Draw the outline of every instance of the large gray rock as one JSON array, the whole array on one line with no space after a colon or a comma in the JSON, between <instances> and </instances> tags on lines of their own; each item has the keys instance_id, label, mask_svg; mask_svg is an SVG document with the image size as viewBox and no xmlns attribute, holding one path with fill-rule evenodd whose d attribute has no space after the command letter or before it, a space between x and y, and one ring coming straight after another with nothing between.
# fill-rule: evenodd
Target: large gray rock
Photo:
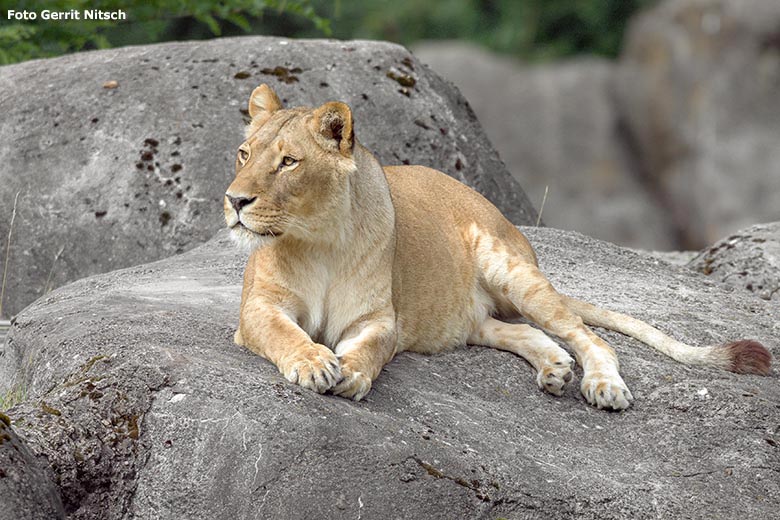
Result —
<instances>
[{"instance_id":1,"label":"large gray rock","mask_svg":"<svg viewBox=\"0 0 780 520\"><path fill-rule=\"evenodd\" d=\"M644 174L650 183L657 186L671 213L682 241L677 247L697 250L726 235L752 224L780 220L780 172L780 106L777 102L780 85L780 2L773 0L667 0L638 18L629 31L620 65L617 90L621 113L635 143Z\"/></svg>"},{"instance_id":2,"label":"large gray rock","mask_svg":"<svg viewBox=\"0 0 780 520\"><path fill-rule=\"evenodd\" d=\"M28 399L8 412L32 452L49 460L70 519L189 518L433 518L772 518L780 504L779 377L740 376L712 369L686 367L618 333L599 331L618 351L624 376L637 401L626 413L608 413L590 408L577 391L579 374L561 399L538 392L530 366L512 354L479 347L465 347L434 357L402 353L384 369L370 394L360 403L312 393L287 383L272 364L231 342L237 320L243 258L222 236L183 255L78 281L42 298L19 314L0 362L0 392L15 384L26 387ZM761 341L777 355L780 347L780 308L744 292L729 291L700 274L568 231L526 228L547 273L561 291L643 318L684 341L704 345L746 336Z\"/></svg>"},{"instance_id":3,"label":"large gray rock","mask_svg":"<svg viewBox=\"0 0 780 520\"><path fill-rule=\"evenodd\" d=\"M48 471L34 457L12 428L8 417L0 411L0 496L2 500L0 507L0 520L56 520L66 518L59 495L59 491L52 481Z\"/></svg>"},{"instance_id":4,"label":"large gray rock","mask_svg":"<svg viewBox=\"0 0 780 520\"><path fill-rule=\"evenodd\" d=\"M750 291L767 300L780 300L780 222L752 226L717 242L704 250L691 260L688 266L729 285Z\"/></svg>"},{"instance_id":5,"label":"large gray rock","mask_svg":"<svg viewBox=\"0 0 780 520\"><path fill-rule=\"evenodd\" d=\"M357 137L386 164L412 163L433 166L475 187L499 206L514 223L533 223L537 216L518 184L511 178L461 94L397 45L378 42L296 41L273 38L248 37L125 48L85 53L0 67L0 235L4 249L15 193L21 192L12 242L4 314L9 317L53 287L84 276L158 259L186 250L210 238L221 225L221 198L233 175L235 150L242 140L247 101L253 88L264 81L271 84L288 105L317 105L333 99L349 102L355 111Z\"/></svg>"},{"instance_id":6,"label":"large gray rock","mask_svg":"<svg viewBox=\"0 0 780 520\"><path fill-rule=\"evenodd\" d=\"M538 209L544 197L545 189L549 188L543 214L544 222L553 227L575 230L594 237L629 246L651 249L668 249L676 246L672 224L663 206L641 181L633 151L626 140L613 94L616 65L606 60L589 58L545 65L528 65L491 53L472 44L450 41L419 44L412 49L419 59L456 84L472 105L486 132L506 163L509 170L522 185Z\"/></svg>"}]
</instances>

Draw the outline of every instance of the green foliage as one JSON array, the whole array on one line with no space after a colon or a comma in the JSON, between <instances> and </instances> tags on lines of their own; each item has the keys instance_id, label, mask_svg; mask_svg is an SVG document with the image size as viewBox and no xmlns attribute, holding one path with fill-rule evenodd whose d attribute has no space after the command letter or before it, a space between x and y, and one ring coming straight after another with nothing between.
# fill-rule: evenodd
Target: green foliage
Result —
<instances>
[{"instance_id":1,"label":"green foliage","mask_svg":"<svg viewBox=\"0 0 780 520\"><path fill-rule=\"evenodd\" d=\"M169 39L175 39L182 25L188 26L190 32L196 31L200 37L218 36L234 27L241 31L251 31L250 19L262 17L267 12L288 13L304 20L321 34L329 34L328 21L318 16L308 0L236 0L219 2L211 0L0 0L0 65L29 59L53 56L81 50L110 47L116 45L147 43ZM101 20L43 20L41 14L44 10L68 12L72 9L79 11L94 9L105 11L123 10L127 15L127 21ZM10 9L20 12L25 10L38 13L37 20L8 20L5 13Z\"/></svg>"},{"instance_id":2,"label":"green foliage","mask_svg":"<svg viewBox=\"0 0 780 520\"><path fill-rule=\"evenodd\" d=\"M634 13L657 2L657 0L442 0L425 2L418 0L365 0L361 2L332 2L316 0L314 4L319 13L332 20L334 36L341 38L371 38L395 41L408 45L423 39L464 39L473 41L498 51L530 60L546 60L583 53L610 56L618 54L628 20Z\"/></svg>"},{"instance_id":3,"label":"green foliage","mask_svg":"<svg viewBox=\"0 0 780 520\"><path fill-rule=\"evenodd\" d=\"M426 39L464 39L528 60L547 60L579 54L617 56L628 21L633 14L659 0L429 0L161 0L0 0L0 64L88 49L123 45L251 33L297 37L319 37L332 35L342 39L364 38L394 41L407 45ZM6 9L39 11L46 9L57 11L96 9L107 11L122 9L127 13L128 21L44 21L26 22L5 19Z\"/></svg>"}]
</instances>

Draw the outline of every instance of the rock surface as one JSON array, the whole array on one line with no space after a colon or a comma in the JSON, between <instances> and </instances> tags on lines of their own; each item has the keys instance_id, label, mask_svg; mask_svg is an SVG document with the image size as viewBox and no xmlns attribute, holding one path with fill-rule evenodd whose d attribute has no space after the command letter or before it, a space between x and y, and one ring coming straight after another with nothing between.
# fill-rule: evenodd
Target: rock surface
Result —
<instances>
[{"instance_id":1,"label":"rock surface","mask_svg":"<svg viewBox=\"0 0 780 520\"><path fill-rule=\"evenodd\" d=\"M472 44L451 41L420 43L413 48L415 55L437 72L455 83L472 105L487 134L505 161L509 170L522 185L537 208L541 206L546 186L549 190L543 212L544 222L553 227L575 230L594 237L633 247L664 249L675 247L673 227L664 208L641 183L634 153L626 141L613 91L616 65L606 60L589 58L545 65L527 65L482 49Z\"/></svg>"},{"instance_id":2,"label":"rock surface","mask_svg":"<svg viewBox=\"0 0 780 520\"><path fill-rule=\"evenodd\" d=\"M244 258L221 235L199 248L162 261L93 277L59 288L20 313L0 359L0 392L15 384L25 386L28 400L8 411L20 436L37 456L49 461L70 519L289 518L563 518L771 518L780 504L780 418L778 377L741 376L712 369L686 367L633 340L612 332L598 331L616 347L625 379L637 401L626 413L607 413L587 406L577 389L580 370L562 399L538 392L530 366L510 353L468 346L434 357L402 353L385 368L367 398L360 403L314 394L287 383L270 363L233 344ZM571 232L525 228L554 284L563 292L648 320L678 338L701 346L747 336L761 341L777 356L780 351L780 307L739 291L732 291L698 273Z\"/></svg>"},{"instance_id":3,"label":"rock surface","mask_svg":"<svg viewBox=\"0 0 780 520\"><path fill-rule=\"evenodd\" d=\"M691 260L688 266L729 285L750 291L766 300L780 300L780 222L752 226L715 243L701 252Z\"/></svg>"},{"instance_id":4,"label":"rock surface","mask_svg":"<svg viewBox=\"0 0 780 520\"><path fill-rule=\"evenodd\" d=\"M757 222L768 222L780 219L780 207L777 203L780 185L777 165L780 161L780 106L777 102L780 78L780 3L775 0L667 0L639 17L629 31L621 59L616 91L621 113L634 141L643 174L653 186L657 186L676 223L681 240L678 248L699 249L726 235Z\"/></svg>"},{"instance_id":5,"label":"rock surface","mask_svg":"<svg viewBox=\"0 0 780 520\"><path fill-rule=\"evenodd\" d=\"M11 427L9 418L0 412L0 496L2 500L0 508L0 520L56 520L66 518L59 495L59 490L53 483L48 471L33 456Z\"/></svg>"},{"instance_id":6,"label":"rock surface","mask_svg":"<svg viewBox=\"0 0 780 520\"><path fill-rule=\"evenodd\" d=\"M676 266L685 266L700 253L697 251L654 251L634 250L639 253L647 253L654 257Z\"/></svg>"},{"instance_id":7,"label":"rock surface","mask_svg":"<svg viewBox=\"0 0 780 520\"><path fill-rule=\"evenodd\" d=\"M386 164L412 163L433 166L475 187L495 203L517 224L536 222L536 214L518 184L511 178L463 97L452 86L425 68L401 46L378 42L294 41L275 38L250 37L124 48L75 54L54 59L34 61L0 68L0 111L3 115L0 136L0 232L4 252L15 193L21 193L12 241L4 315L9 317L52 288L81 277L159 259L183 251L207 240L221 225L221 198L233 175L235 150L243 138L243 126L250 91L262 82L271 84L288 105L317 105L333 99L349 102L355 112L357 137Z\"/></svg>"}]
</instances>

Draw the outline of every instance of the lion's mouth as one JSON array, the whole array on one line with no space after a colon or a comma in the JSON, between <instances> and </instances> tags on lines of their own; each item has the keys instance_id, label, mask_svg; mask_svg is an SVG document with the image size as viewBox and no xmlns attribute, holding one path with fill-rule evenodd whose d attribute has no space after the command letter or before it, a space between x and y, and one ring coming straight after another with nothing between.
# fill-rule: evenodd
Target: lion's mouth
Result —
<instances>
[{"instance_id":1,"label":"lion's mouth","mask_svg":"<svg viewBox=\"0 0 780 520\"><path fill-rule=\"evenodd\" d=\"M270 229L260 232L254 230L245 225L241 221L237 221L231 228L233 230L237 230L244 231L256 236L263 237L277 237L282 236L283 232Z\"/></svg>"}]
</instances>

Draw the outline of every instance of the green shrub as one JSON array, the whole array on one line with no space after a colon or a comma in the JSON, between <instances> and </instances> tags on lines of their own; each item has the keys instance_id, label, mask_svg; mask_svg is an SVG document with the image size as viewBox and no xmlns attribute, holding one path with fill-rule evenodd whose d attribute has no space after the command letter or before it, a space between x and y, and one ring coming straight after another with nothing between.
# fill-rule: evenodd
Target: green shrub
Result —
<instances>
[{"instance_id":1,"label":"green shrub","mask_svg":"<svg viewBox=\"0 0 780 520\"><path fill-rule=\"evenodd\" d=\"M238 33L252 30L252 20L259 19L268 12L283 12L302 19L322 34L329 34L328 21L318 16L308 0L236 0L220 2L211 0L1 0L0 8L0 65L35 58L48 57L76 51L130 44L149 43L179 38L182 27L187 27L184 37L210 37L222 35L226 30ZM107 11L124 10L128 19L124 21L104 20L43 20L40 14L45 10L66 12L73 9L81 12L88 9ZM37 21L7 19L6 13L9 9L39 13Z\"/></svg>"},{"instance_id":2,"label":"green shrub","mask_svg":"<svg viewBox=\"0 0 780 520\"><path fill-rule=\"evenodd\" d=\"M494 50L528 60L549 60L579 54L594 54L612 57L618 54L628 20L639 10L653 4L659 0L397 0L13 0L0 0L0 63L7 63L89 49L173 40L200 39L224 35L261 34L295 37L314 37L333 36L343 39L363 38L388 40L408 45L423 39L463 39L476 42ZM108 11L123 9L128 15L127 21L26 21L6 20L6 9L40 11L47 9L54 11L97 9Z\"/></svg>"},{"instance_id":3,"label":"green shrub","mask_svg":"<svg viewBox=\"0 0 780 520\"><path fill-rule=\"evenodd\" d=\"M366 0L358 2L315 0L314 5L318 13L332 21L334 36L342 38L369 38L395 41L408 45L418 40L431 39L464 39L473 41L495 50L529 60L546 60L579 54L594 54L613 57L618 54L626 26L631 16L640 10L654 4L658 0L441 0L428 2L417 0Z\"/></svg>"}]
</instances>

